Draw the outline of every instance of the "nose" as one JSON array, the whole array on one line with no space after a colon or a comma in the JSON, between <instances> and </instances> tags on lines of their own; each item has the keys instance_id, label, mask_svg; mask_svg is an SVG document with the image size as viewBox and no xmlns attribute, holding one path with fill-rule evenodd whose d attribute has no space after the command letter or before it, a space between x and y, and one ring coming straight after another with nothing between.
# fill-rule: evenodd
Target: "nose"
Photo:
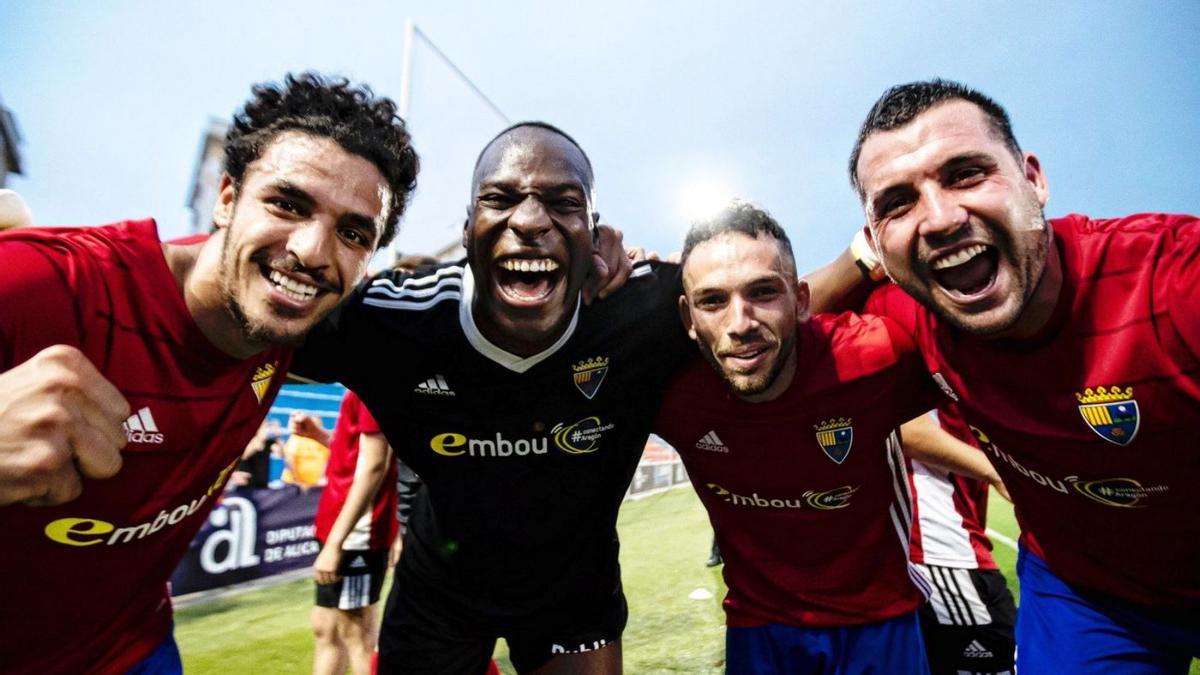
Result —
<instances>
[{"instance_id":1,"label":"nose","mask_svg":"<svg viewBox=\"0 0 1200 675\"><path fill-rule=\"evenodd\" d=\"M923 236L934 238L951 236L967 223L968 218L967 211L952 193L937 186L932 186L927 188L922 196L925 203L925 211L920 232Z\"/></svg>"},{"instance_id":2,"label":"nose","mask_svg":"<svg viewBox=\"0 0 1200 675\"><path fill-rule=\"evenodd\" d=\"M730 299L727 331L730 336L737 337L744 337L757 331L759 324L755 312L754 304L741 296L737 294Z\"/></svg>"},{"instance_id":3,"label":"nose","mask_svg":"<svg viewBox=\"0 0 1200 675\"><path fill-rule=\"evenodd\" d=\"M330 224L323 223L320 219L313 219L296 226L289 235L287 247L289 252L294 254L302 267L313 269L320 269L330 265L334 233L335 228Z\"/></svg>"},{"instance_id":4,"label":"nose","mask_svg":"<svg viewBox=\"0 0 1200 675\"><path fill-rule=\"evenodd\" d=\"M521 239L535 239L552 229L552 222L544 205L536 195L527 195L517 207L509 219L509 226Z\"/></svg>"}]
</instances>

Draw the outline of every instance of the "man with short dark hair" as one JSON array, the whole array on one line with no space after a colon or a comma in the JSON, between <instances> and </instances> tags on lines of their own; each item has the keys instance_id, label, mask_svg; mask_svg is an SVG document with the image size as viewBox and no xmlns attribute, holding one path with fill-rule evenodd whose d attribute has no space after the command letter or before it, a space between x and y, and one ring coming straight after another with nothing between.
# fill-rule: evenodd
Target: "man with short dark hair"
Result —
<instances>
[{"instance_id":1,"label":"man with short dark hair","mask_svg":"<svg viewBox=\"0 0 1200 675\"><path fill-rule=\"evenodd\" d=\"M468 260L405 274L385 273L354 296L326 326L313 333L294 366L296 374L322 380L339 380L361 395L400 457L425 480L424 497L417 500L385 612L380 639L380 672L484 672L498 637L505 638L518 671L620 673L620 637L628 614L621 585L615 524L617 512L638 461L667 379L691 354L673 309L680 289L675 266L638 264L626 286L604 302L582 307L580 293L598 223L590 161L572 137L545 123L520 123L501 132L482 151L475 168L463 238ZM405 344L404 358L379 358Z\"/></svg>"},{"instance_id":2,"label":"man with short dark hair","mask_svg":"<svg viewBox=\"0 0 1200 675\"><path fill-rule=\"evenodd\" d=\"M235 118L227 140L227 165L214 212L215 234L200 241L161 243L153 219L90 228L18 230L0 235L0 344L0 524L7 541L0 565L7 593L0 611L0 663L7 673L179 673L182 665L173 638L167 580L214 503L268 409L291 359L291 347L362 280L372 253L390 239L414 185L419 163L393 103L347 81L306 74L253 88L253 97Z\"/></svg>"},{"instance_id":3,"label":"man with short dark hair","mask_svg":"<svg viewBox=\"0 0 1200 675\"><path fill-rule=\"evenodd\" d=\"M871 241L888 275L920 304L915 335L930 371L943 389L959 399L964 416L1008 486L1022 524L1017 666L1021 672L1186 672L1190 657L1200 655L1200 530L1189 490L1200 478L1194 449L1200 426L1200 221L1191 216L1147 214L1098 221L1078 214L1048 221L1042 213L1050 191L1038 158L1018 147L1003 109L982 95L955 83L935 80L898 86L886 91L869 113L850 159L851 180L864 204Z\"/></svg>"},{"instance_id":4,"label":"man with short dark hair","mask_svg":"<svg viewBox=\"0 0 1200 675\"><path fill-rule=\"evenodd\" d=\"M791 245L782 228L765 211L745 202L735 202L709 221L695 225L688 233L682 256L684 291L678 310L707 363L694 363L670 386L655 430L678 450L712 522L725 562L727 630L726 667L730 673L865 672L928 672L915 611L929 590L908 559L912 506L904 459L894 429L932 406L939 394L925 376L913 341L890 320L850 315L808 317L808 285L797 281ZM991 472L981 453L955 446L956 455L941 456L957 469Z\"/></svg>"}]
</instances>

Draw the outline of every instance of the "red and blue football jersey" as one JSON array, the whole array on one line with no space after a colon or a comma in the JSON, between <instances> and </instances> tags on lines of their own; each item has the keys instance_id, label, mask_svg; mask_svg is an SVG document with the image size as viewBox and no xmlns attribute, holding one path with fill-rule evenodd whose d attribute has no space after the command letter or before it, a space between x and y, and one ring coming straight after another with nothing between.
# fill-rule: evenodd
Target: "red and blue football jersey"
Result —
<instances>
[{"instance_id":1,"label":"red and blue football jersey","mask_svg":"<svg viewBox=\"0 0 1200 675\"><path fill-rule=\"evenodd\" d=\"M0 608L0 663L5 672L123 673L153 651L172 625L167 580L223 489L226 480L264 416L287 370L291 349L275 348L241 361L216 349L195 325L163 253L153 220L90 228L13 230L0 236L0 371L19 365L47 346L62 344L78 347L125 396L133 412L124 424L127 440L121 472L109 480L84 480L82 496L58 507L36 508L17 505L0 508L0 528L6 539L0 567L6 590Z\"/></svg>"},{"instance_id":2,"label":"red and blue football jersey","mask_svg":"<svg viewBox=\"0 0 1200 675\"><path fill-rule=\"evenodd\" d=\"M915 336L935 379L957 398L970 429L1002 476L1014 500L1024 543L1067 582L1148 606L1200 609L1200 527L1193 491L1200 480L1200 228L1200 220L1189 216L1144 214L1109 220L1093 220L1077 214L1051 222L1064 273L1063 289L1048 325L1031 340L976 339L939 322L930 312L920 307Z\"/></svg>"},{"instance_id":3,"label":"red and blue football jersey","mask_svg":"<svg viewBox=\"0 0 1200 675\"><path fill-rule=\"evenodd\" d=\"M315 518L315 535L321 542L325 542L344 505L352 486L358 464L360 435L370 433L381 434L378 424L356 394L348 391L342 400L336 425L330 441L330 455L326 470L326 484L322 492ZM397 465L393 459L389 464L370 509L362 517L343 545L343 549L386 549L392 544L399 528L397 517L398 498L397 485Z\"/></svg>"},{"instance_id":4,"label":"red and blue football jersey","mask_svg":"<svg viewBox=\"0 0 1200 675\"><path fill-rule=\"evenodd\" d=\"M724 602L728 626L745 627L774 623L805 627L848 626L889 619L914 610L924 599L924 583L908 559L912 507L904 461L893 429L932 408L938 396L908 335L890 320L846 314L837 317L819 316L797 327L797 370L789 389L775 400L751 404L735 396L707 362L697 361L671 385L655 430L678 450L713 524L724 561L724 574L729 590Z\"/></svg>"}]
</instances>

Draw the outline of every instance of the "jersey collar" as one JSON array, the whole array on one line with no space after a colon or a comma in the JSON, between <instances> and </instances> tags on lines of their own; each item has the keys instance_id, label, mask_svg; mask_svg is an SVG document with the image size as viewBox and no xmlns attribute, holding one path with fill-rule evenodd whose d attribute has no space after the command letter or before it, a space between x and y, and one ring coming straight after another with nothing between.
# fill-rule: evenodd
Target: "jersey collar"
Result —
<instances>
[{"instance_id":1,"label":"jersey collar","mask_svg":"<svg viewBox=\"0 0 1200 675\"><path fill-rule=\"evenodd\" d=\"M473 316L472 307L475 294L473 274L469 263L464 263L462 282L462 296L459 307L460 324L468 341L481 355L514 372L522 373L556 353L572 336L576 327L583 298L577 298L576 306L570 322L562 336L545 350L531 356L523 357L508 352L492 343L479 331Z\"/></svg>"}]
</instances>

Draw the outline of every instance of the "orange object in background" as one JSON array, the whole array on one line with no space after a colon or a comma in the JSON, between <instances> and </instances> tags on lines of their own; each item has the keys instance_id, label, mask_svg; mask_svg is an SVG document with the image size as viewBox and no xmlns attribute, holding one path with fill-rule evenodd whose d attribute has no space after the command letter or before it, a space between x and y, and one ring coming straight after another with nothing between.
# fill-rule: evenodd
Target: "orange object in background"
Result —
<instances>
[{"instance_id":1,"label":"orange object in background","mask_svg":"<svg viewBox=\"0 0 1200 675\"><path fill-rule=\"evenodd\" d=\"M284 445L283 452L286 467L281 478L286 483L295 484L307 487L313 487L322 483L330 453L329 448L313 439L296 434L292 434Z\"/></svg>"}]
</instances>

